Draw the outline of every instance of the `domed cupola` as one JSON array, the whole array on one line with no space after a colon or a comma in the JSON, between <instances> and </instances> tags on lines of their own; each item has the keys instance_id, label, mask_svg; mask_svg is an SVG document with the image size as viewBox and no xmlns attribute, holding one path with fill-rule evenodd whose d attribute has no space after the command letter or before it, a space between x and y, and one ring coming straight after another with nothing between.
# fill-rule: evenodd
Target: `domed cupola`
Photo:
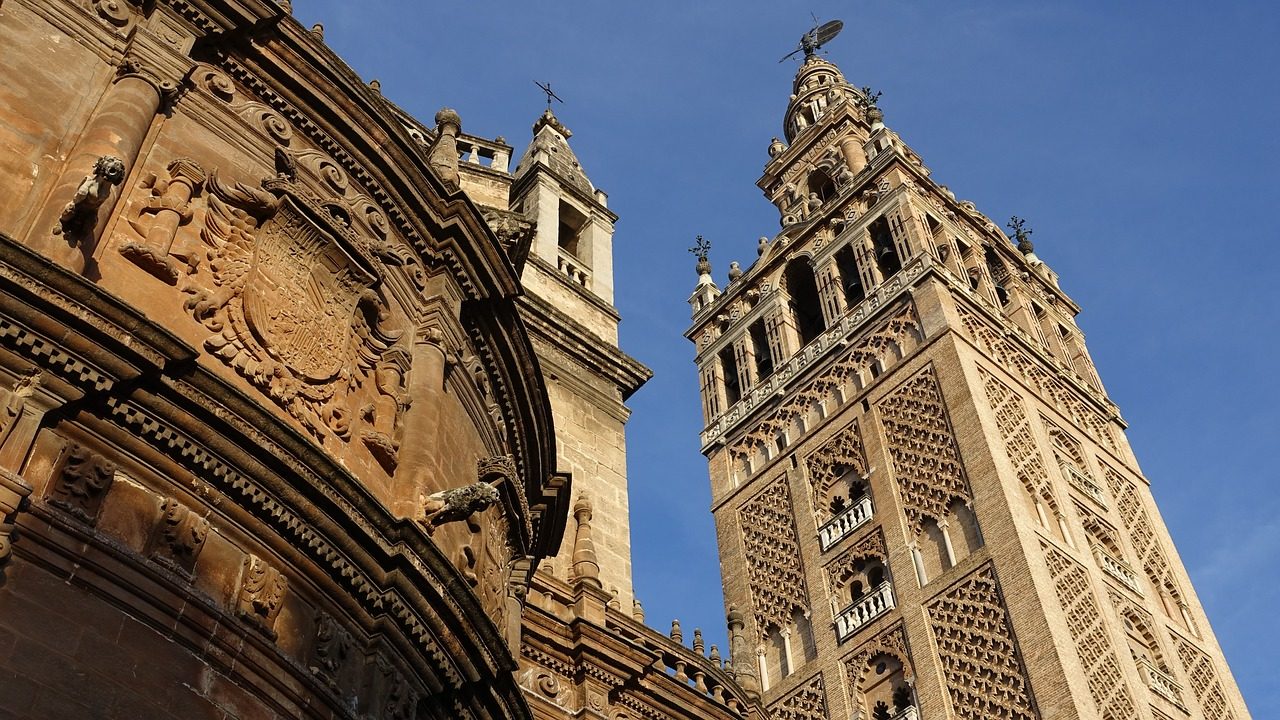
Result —
<instances>
[{"instance_id":1,"label":"domed cupola","mask_svg":"<svg viewBox=\"0 0 1280 720\"><path fill-rule=\"evenodd\" d=\"M847 102L856 108L862 94L847 82L837 66L821 57L811 54L806 57L795 78L788 108L784 117L784 134L789 144L807 128L815 124L833 108Z\"/></svg>"}]
</instances>

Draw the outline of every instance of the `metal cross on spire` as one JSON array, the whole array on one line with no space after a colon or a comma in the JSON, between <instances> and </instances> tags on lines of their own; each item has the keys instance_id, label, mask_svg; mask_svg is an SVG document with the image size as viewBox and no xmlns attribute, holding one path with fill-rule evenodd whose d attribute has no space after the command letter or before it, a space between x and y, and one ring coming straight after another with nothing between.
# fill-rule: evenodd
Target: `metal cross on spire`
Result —
<instances>
[{"instance_id":1,"label":"metal cross on spire","mask_svg":"<svg viewBox=\"0 0 1280 720\"><path fill-rule=\"evenodd\" d=\"M534 80L535 84L546 94L547 109L550 110L552 106L552 100L560 102L563 104L564 102L552 89L550 81L544 85L544 84Z\"/></svg>"}]
</instances>

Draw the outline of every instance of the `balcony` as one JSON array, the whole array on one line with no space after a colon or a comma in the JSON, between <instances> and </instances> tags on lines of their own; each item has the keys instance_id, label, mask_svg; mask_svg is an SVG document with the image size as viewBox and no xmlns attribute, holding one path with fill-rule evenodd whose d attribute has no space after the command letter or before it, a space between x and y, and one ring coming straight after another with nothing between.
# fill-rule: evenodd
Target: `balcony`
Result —
<instances>
[{"instance_id":1,"label":"balcony","mask_svg":"<svg viewBox=\"0 0 1280 720\"><path fill-rule=\"evenodd\" d=\"M591 272L582 261L561 247L558 253L557 269L568 278L570 282L585 288L590 289Z\"/></svg>"},{"instance_id":2,"label":"balcony","mask_svg":"<svg viewBox=\"0 0 1280 720\"><path fill-rule=\"evenodd\" d=\"M1084 493L1104 507L1107 506L1102 488L1094 482L1088 474L1076 467L1073 463L1064 461L1061 465L1062 471L1072 486Z\"/></svg>"},{"instance_id":3,"label":"balcony","mask_svg":"<svg viewBox=\"0 0 1280 720\"><path fill-rule=\"evenodd\" d=\"M825 552L832 547L839 541L870 520L873 514L873 509L869 495L863 495L859 500L840 514L823 524L818 531L821 550Z\"/></svg>"},{"instance_id":4,"label":"balcony","mask_svg":"<svg viewBox=\"0 0 1280 720\"><path fill-rule=\"evenodd\" d=\"M1095 545L1093 551L1102 569L1109 575L1139 595L1143 594L1136 574L1126 563L1113 557L1099 546Z\"/></svg>"},{"instance_id":5,"label":"balcony","mask_svg":"<svg viewBox=\"0 0 1280 720\"><path fill-rule=\"evenodd\" d=\"M1172 677L1157 667L1149 660L1145 658L1137 658L1139 672L1152 692L1169 702L1179 709L1186 710L1180 698L1181 694L1181 688Z\"/></svg>"},{"instance_id":6,"label":"balcony","mask_svg":"<svg viewBox=\"0 0 1280 720\"><path fill-rule=\"evenodd\" d=\"M891 720L919 720L919 710L914 706L910 706L893 715Z\"/></svg>"},{"instance_id":7,"label":"balcony","mask_svg":"<svg viewBox=\"0 0 1280 720\"><path fill-rule=\"evenodd\" d=\"M896 607L890 583L884 582L869 594L857 600L840 613L836 619L837 639L842 642L875 619L888 612Z\"/></svg>"}]
</instances>

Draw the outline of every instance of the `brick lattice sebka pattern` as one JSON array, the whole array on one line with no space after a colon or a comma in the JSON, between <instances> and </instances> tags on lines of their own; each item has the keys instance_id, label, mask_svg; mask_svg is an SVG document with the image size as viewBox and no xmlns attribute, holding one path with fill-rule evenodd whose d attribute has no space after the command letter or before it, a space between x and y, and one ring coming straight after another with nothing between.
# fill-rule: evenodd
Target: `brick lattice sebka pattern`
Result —
<instances>
[{"instance_id":1,"label":"brick lattice sebka pattern","mask_svg":"<svg viewBox=\"0 0 1280 720\"><path fill-rule=\"evenodd\" d=\"M771 627L787 628L794 612L808 606L792 503L785 479L779 476L739 509L739 525L742 529L745 554L748 564L748 577L757 629L762 639Z\"/></svg>"},{"instance_id":2,"label":"brick lattice sebka pattern","mask_svg":"<svg viewBox=\"0 0 1280 720\"><path fill-rule=\"evenodd\" d=\"M971 720L1002 718L1009 720L1038 720L1039 716L1030 695L1029 684L1016 647L994 569L988 563L929 604L928 614L955 717Z\"/></svg>"},{"instance_id":3,"label":"brick lattice sebka pattern","mask_svg":"<svg viewBox=\"0 0 1280 720\"><path fill-rule=\"evenodd\" d=\"M1123 673L1094 594L1089 583L1087 572L1083 567L1052 547L1045 547L1045 559L1079 657L1086 674L1091 695L1102 718L1109 720L1127 720L1139 717L1130 692L1123 679Z\"/></svg>"},{"instance_id":4,"label":"brick lattice sebka pattern","mask_svg":"<svg viewBox=\"0 0 1280 720\"><path fill-rule=\"evenodd\" d=\"M954 502L970 503L972 498L938 383L933 368L928 366L883 400L879 406L896 477L902 492L904 511L913 532L918 535L926 518L944 522Z\"/></svg>"}]
</instances>

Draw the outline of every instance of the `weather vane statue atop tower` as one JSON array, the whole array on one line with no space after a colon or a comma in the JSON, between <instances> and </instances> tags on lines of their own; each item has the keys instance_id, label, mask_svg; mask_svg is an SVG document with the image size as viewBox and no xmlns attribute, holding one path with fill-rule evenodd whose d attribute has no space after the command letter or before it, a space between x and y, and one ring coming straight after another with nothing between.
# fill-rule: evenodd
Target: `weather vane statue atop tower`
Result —
<instances>
[{"instance_id":1,"label":"weather vane statue atop tower","mask_svg":"<svg viewBox=\"0 0 1280 720\"><path fill-rule=\"evenodd\" d=\"M838 35L843 27L843 22L839 20L832 20L819 26L815 26L803 35L796 49L782 58L779 62L784 62L799 53L803 52L805 58L813 56L817 50Z\"/></svg>"}]
</instances>

